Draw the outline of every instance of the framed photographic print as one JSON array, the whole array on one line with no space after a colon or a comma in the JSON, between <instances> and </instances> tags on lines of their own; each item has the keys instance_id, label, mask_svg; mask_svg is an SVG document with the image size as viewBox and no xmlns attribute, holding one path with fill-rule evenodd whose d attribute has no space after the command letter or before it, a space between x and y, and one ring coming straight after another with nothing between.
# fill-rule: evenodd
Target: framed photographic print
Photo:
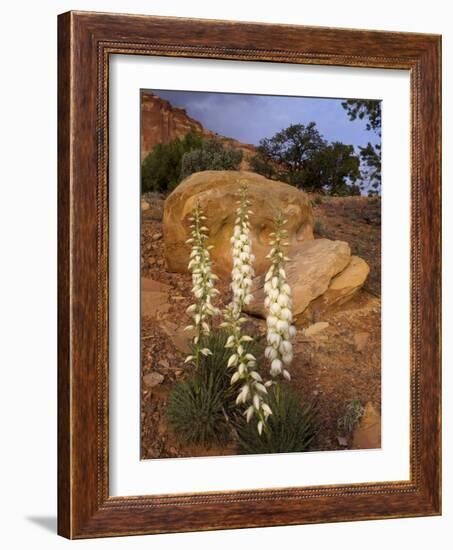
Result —
<instances>
[{"instance_id":1,"label":"framed photographic print","mask_svg":"<svg viewBox=\"0 0 453 550\"><path fill-rule=\"evenodd\" d=\"M440 435L440 153L440 37L432 35L76 12L59 15L59 534L77 538L434 515L441 514Z\"/></svg>"}]
</instances>

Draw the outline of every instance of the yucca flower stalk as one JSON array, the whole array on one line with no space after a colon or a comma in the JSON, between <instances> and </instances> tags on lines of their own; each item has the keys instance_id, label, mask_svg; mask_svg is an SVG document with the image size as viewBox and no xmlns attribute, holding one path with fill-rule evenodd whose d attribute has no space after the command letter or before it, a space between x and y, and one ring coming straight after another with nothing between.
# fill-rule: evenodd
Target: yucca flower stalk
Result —
<instances>
[{"instance_id":1,"label":"yucca flower stalk","mask_svg":"<svg viewBox=\"0 0 453 550\"><path fill-rule=\"evenodd\" d=\"M287 245L287 231L283 228L287 222L280 213L274 219L275 231L270 234L271 239L270 243L272 247L267 257L271 260L271 266L266 274L264 287L265 297L265 307L268 313L266 320L267 326L267 346L265 350L265 357L271 362L270 373L274 379L281 376L290 381L290 374L288 368L293 359L293 350L291 339L296 335L296 330L293 324L291 289L287 281L285 269L285 263L288 259L284 253L284 249Z\"/></svg>"},{"instance_id":2,"label":"yucca flower stalk","mask_svg":"<svg viewBox=\"0 0 453 550\"><path fill-rule=\"evenodd\" d=\"M240 316L243 306L249 304L252 299L251 287L254 274L253 264L255 257L252 252L252 244L250 234L250 227L251 203L248 197L248 190L246 182L242 182L240 188L240 198L237 202L238 206L236 213L237 215L233 232L231 239L233 264L231 288L233 293L232 304L238 316Z\"/></svg>"},{"instance_id":3,"label":"yucca flower stalk","mask_svg":"<svg viewBox=\"0 0 453 550\"><path fill-rule=\"evenodd\" d=\"M201 354L206 356L212 354L211 350L202 346L202 338L210 333L213 316L218 314L219 310L213 305L212 300L220 292L214 287L217 277L212 271L212 264L209 251L213 247L207 245L208 235L208 229L204 224L207 218L198 202L193 210L190 218L191 236L185 243L192 245L188 267L192 275L192 291L197 301L187 309L187 313L193 317L193 324L186 327L185 330L194 330L193 347L194 353L186 358L185 362L191 362L198 368Z\"/></svg>"},{"instance_id":4,"label":"yucca flower stalk","mask_svg":"<svg viewBox=\"0 0 453 550\"><path fill-rule=\"evenodd\" d=\"M242 333L242 325L246 322L246 318L238 314L235 305L232 303L227 306L225 313L225 321L220 325L227 329L230 335L225 345L226 348L231 348L232 353L229 358L227 367L236 369L231 378L231 385L240 382L240 388L236 400L237 405L250 403L244 413L248 423L255 414L258 418L257 429L260 435L265 428L267 417L273 413L265 399L269 382L264 383L261 376L256 369L256 357L251 353L247 351L247 344L253 341L253 338Z\"/></svg>"},{"instance_id":5,"label":"yucca flower stalk","mask_svg":"<svg viewBox=\"0 0 453 550\"><path fill-rule=\"evenodd\" d=\"M252 252L252 243L250 233L250 227L251 203L248 197L248 188L246 182L242 182L240 186L240 197L237 203L236 220L231 239L233 264L231 288L232 292L232 301L225 310L223 326L227 329L230 335L224 347L233 349L227 366L236 369L231 378L231 384L241 382L236 402L238 405L250 403L244 414L248 423L255 414L258 418L257 427L259 433L261 434L266 425L266 419L272 412L265 400L267 388L256 368L256 357L246 351L247 343L254 341L251 336L242 334L241 326L247 320L242 315L243 306L250 303L252 299L251 287L254 274L253 264L255 257Z\"/></svg>"}]
</instances>

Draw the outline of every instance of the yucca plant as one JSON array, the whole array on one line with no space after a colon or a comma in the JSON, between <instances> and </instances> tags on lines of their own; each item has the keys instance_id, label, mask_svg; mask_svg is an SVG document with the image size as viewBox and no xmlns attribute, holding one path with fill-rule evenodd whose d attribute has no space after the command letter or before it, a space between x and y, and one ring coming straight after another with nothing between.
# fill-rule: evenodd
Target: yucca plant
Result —
<instances>
[{"instance_id":1,"label":"yucca plant","mask_svg":"<svg viewBox=\"0 0 453 550\"><path fill-rule=\"evenodd\" d=\"M267 387L273 382L265 382L257 369L257 357L248 350L246 344L251 344L254 340L252 336L245 334L242 328L247 319L242 315L243 306L252 302L252 281L255 273L253 267L255 259L252 248L250 215L254 213L250 209L251 203L248 197L248 187L246 182L242 181L239 189L240 193L233 232L231 239L233 264L231 276L232 301L224 311L224 321L221 325L227 329L230 335L225 346L232 351L227 365L234 370L231 379L231 385L240 382L236 403L240 407L247 405L243 413L248 423L254 416L258 418L256 427L260 435L265 427L267 418L273 413L266 401Z\"/></svg>"},{"instance_id":2,"label":"yucca plant","mask_svg":"<svg viewBox=\"0 0 453 550\"><path fill-rule=\"evenodd\" d=\"M168 403L167 414L170 424L182 442L209 445L215 443L225 443L230 437L230 427L225 411L222 391L212 383L204 384L196 372L186 380L177 383L170 394Z\"/></svg>"},{"instance_id":3,"label":"yucca plant","mask_svg":"<svg viewBox=\"0 0 453 550\"><path fill-rule=\"evenodd\" d=\"M242 413L235 403L238 390L238 383L231 384L231 375L228 363L231 351L225 345L229 336L227 332L222 330L212 330L209 334L202 337L200 341L201 347L207 347L212 353L208 355L201 355L197 368L192 370L186 380L176 383L169 397L167 408L167 415L170 425L181 440L188 443L194 443L206 445L217 443L224 443L231 437ZM256 344L248 343L248 348L258 356L262 356L262 351Z\"/></svg>"},{"instance_id":4,"label":"yucca plant","mask_svg":"<svg viewBox=\"0 0 453 550\"><path fill-rule=\"evenodd\" d=\"M191 245L190 260L188 264L188 268L192 275L192 292L196 301L187 309L187 313L192 317L193 324L187 326L184 330L194 330L195 334L193 338L192 354L186 357L185 362L198 367L201 357L211 355L212 351L207 347L202 347L202 338L210 334L212 323L212 317L219 313L218 309L213 305L212 300L220 293L215 287L215 281L219 278L212 271L212 263L210 255L211 245L207 245L208 235L208 228L204 224L207 220L199 203L197 203L189 218L191 230L191 237L185 242Z\"/></svg>"},{"instance_id":5,"label":"yucca plant","mask_svg":"<svg viewBox=\"0 0 453 550\"><path fill-rule=\"evenodd\" d=\"M267 419L266 429L260 437L258 433L254 422L247 423L243 421L237 429L239 440L239 449L242 454L282 453L307 451L317 432L317 418L316 409L312 402L305 401L291 388L285 384L275 384L268 390L268 402L273 414Z\"/></svg>"}]
</instances>

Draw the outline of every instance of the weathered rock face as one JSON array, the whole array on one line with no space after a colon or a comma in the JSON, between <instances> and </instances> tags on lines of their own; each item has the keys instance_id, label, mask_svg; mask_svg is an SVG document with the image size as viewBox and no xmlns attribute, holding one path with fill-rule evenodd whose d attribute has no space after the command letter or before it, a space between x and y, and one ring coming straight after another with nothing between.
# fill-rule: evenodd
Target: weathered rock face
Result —
<instances>
[{"instance_id":1,"label":"weathered rock face","mask_svg":"<svg viewBox=\"0 0 453 550\"><path fill-rule=\"evenodd\" d=\"M313 310L321 312L333 305L339 305L350 299L363 285L369 273L370 269L367 263L361 258L357 256L352 256L350 261L346 268L332 279L326 292L311 304Z\"/></svg>"},{"instance_id":2,"label":"weathered rock face","mask_svg":"<svg viewBox=\"0 0 453 550\"><path fill-rule=\"evenodd\" d=\"M162 99L150 92L143 92L141 95L141 156L142 160L158 143L164 144L168 143L176 138L180 138L184 136L192 130L196 131L203 134L206 132L203 126L196 120L188 116L184 109L173 107L170 102Z\"/></svg>"},{"instance_id":3,"label":"weathered rock face","mask_svg":"<svg viewBox=\"0 0 453 550\"><path fill-rule=\"evenodd\" d=\"M251 226L253 249L256 259L254 266L256 275L264 273L269 266L269 260L265 258L269 251L269 233L273 231L273 218L280 210L288 220L286 227L288 231L289 251L298 250L300 245L305 241L313 239L313 218L311 204L306 194L287 184L267 179L255 173L243 171L207 171L194 174L182 181L165 201L163 221L167 270L175 272L186 272L189 259L190 247L185 242L190 236L189 217L198 200L207 217L206 224L209 228L209 243L215 246L211 252L215 272L222 277L230 277L232 264L230 239L232 235L236 213L240 182L247 182L252 207Z\"/></svg>"},{"instance_id":4,"label":"weathered rock face","mask_svg":"<svg viewBox=\"0 0 453 550\"><path fill-rule=\"evenodd\" d=\"M349 245L342 241L333 241L326 239L318 239L301 242L289 253L289 259L285 268L288 281L292 289L293 309L293 315L301 314L313 300L320 296L328 289L331 279L343 270L350 263L351 253ZM249 313L265 317L264 302L264 275L255 278L253 288L254 301L245 309Z\"/></svg>"},{"instance_id":5,"label":"weathered rock face","mask_svg":"<svg viewBox=\"0 0 453 550\"><path fill-rule=\"evenodd\" d=\"M216 133L206 128L198 121L189 116L183 108L174 107L170 102L159 97L151 92L142 92L141 97L141 161L158 144L166 144L177 138L182 138L191 131L195 131L203 136L207 138L217 137L228 146L241 149L243 153L243 159L241 165L241 169L248 169L250 158L257 152L253 145L242 143L232 138L217 135Z\"/></svg>"}]
</instances>

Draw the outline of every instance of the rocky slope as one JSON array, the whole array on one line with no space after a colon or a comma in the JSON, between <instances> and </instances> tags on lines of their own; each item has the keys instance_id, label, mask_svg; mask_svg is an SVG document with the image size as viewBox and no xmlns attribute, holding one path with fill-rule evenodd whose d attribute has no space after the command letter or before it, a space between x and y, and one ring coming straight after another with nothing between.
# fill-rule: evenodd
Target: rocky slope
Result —
<instances>
[{"instance_id":1,"label":"rocky slope","mask_svg":"<svg viewBox=\"0 0 453 550\"><path fill-rule=\"evenodd\" d=\"M372 295L362 288L346 303L313 311L312 316L298 319L298 330L295 341L295 358L291 368L293 386L309 398L313 398L318 402L321 427L314 445L314 450L333 450L349 448L375 448L380 446L380 426L379 421L381 390L380 297ZM236 449L228 447L199 448L182 445L168 427L165 412L168 395L176 381L185 378L184 359L189 349L189 335L183 330L190 320L183 311L192 303L190 273L171 273L166 269L162 220L164 207L163 197L149 194L142 212L142 335L142 390L141 411L142 425L141 458L154 458L234 454ZM347 238L351 250L363 245L363 226L367 227L369 248L366 257L371 269L370 276L380 270L380 244L379 219L373 216L370 224L362 219L377 211L373 202L348 197L339 201L333 198L324 198L322 204L315 206L315 215L330 232L329 238ZM351 423L350 403L360 403L360 410L352 409L354 415L364 415L356 431L346 432L342 424ZM263 339L265 331L265 321L258 317L250 317L248 330ZM218 286L220 291L219 306L225 305L231 297L228 282L220 280Z\"/></svg>"},{"instance_id":2,"label":"rocky slope","mask_svg":"<svg viewBox=\"0 0 453 550\"><path fill-rule=\"evenodd\" d=\"M380 326L380 204L378 200L364 197L311 197L307 205L304 198L301 212L292 218L297 222L291 232L296 237L299 227L308 224L315 232L296 244L299 254L292 254L287 270L294 290L295 303L302 312L296 317L297 333L294 343L295 356L291 368L292 386L318 403L321 428L313 446L313 450L329 450L350 448L375 448L380 446L381 349ZM184 312L192 302L190 274L185 270L179 272L169 268L169 259L165 244L167 234L164 211L172 204L162 197L151 193L143 197L142 208L142 391L142 458L154 458L234 454L238 451L232 446L201 448L181 444L166 424L166 410L168 395L176 381L186 377L185 355L189 352L190 335L184 329L190 319ZM260 311L248 317L247 330L262 341L267 327ZM230 299L229 279L221 277L217 284L220 294L217 305L222 308ZM288 208L292 205L274 196L273 188L254 197ZM181 193L181 204L173 204L183 219L185 211L190 210L185 193ZM255 227L255 242L266 240L267 232ZM206 191L203 186L194 193L200 198ZM229 202L225 201L215 212L224 211ZM209 218L209 225L215 226L217 216ZM181 240L185 234L184 228L179 226ZM261 218L259 225L266 225L266 219Z\"/></svg>"}]
</instances>

